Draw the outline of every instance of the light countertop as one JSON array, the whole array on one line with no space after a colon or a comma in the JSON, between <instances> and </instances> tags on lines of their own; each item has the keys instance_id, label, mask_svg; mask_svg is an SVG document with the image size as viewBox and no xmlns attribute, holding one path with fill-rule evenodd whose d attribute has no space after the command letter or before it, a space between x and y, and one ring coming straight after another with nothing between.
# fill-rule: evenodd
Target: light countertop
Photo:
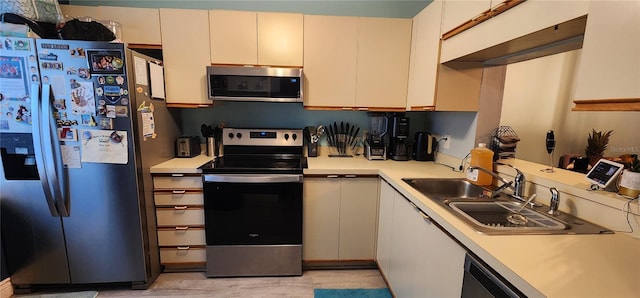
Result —
<instances>
[{"instance_id":1,"label":"light countertop","mask_svg":"<svg viewBox=\"0 0 640 298\"><path fill-rule=\"evenodd\" d=\"M201 173L200 167L213 160L215 158L205 155L200 155L195 157L189 158L174 158L156 165L152 166L150 169L150 173L154 174L165 173Z\"/></svg>"},{"instance_id":2,"label":"light countertop","mask_svg":"<svg viewBox=\"0 0 640 298\"><path fill-rule=\"evenodd\" d=\"M368 175L378 174L406 197L412 201L442 227L471 251L529 297L640 297L640 239L619 233L606 235L485 235L477 232L444 208L403 182L401 178L464 177L463 173L453 171L448 167L431 162L405 161L369 161L362 157L346 158L331 158L322 156L315 158L308 158L308 168L304 170L305 175L353 174ZM197 168L213 159L207 156L200 156L189 159L178 157L150 168L152 173L195 173L202 172ZM541 184L564 188L585 188L589 185L578 176L561 173L555 176L528 175L527 179ZM539 165L516 160L519 169L533 172ZM615 195L584 193L588 196L616 200Z\"/></svg>"}]
</instances>

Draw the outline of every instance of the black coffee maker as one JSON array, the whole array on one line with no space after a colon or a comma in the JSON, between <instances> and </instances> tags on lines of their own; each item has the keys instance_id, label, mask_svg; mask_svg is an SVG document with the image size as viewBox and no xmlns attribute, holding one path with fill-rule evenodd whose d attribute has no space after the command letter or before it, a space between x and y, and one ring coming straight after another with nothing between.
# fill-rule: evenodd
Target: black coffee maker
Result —
<instances>
[{"instance_id":1,"label":"black coffee maker","mask_svg":"<svg viewBox=\"0 0 640 298\"><path fill-rule=\"evenodd\" d=\"M396 114L391 116L389 119L389 143L388 158L399 161L405 161L409 160L412 153L411 148L411 142L408 140L410 123L409 118L403 115Z\"/></svg>"}]
</instances>

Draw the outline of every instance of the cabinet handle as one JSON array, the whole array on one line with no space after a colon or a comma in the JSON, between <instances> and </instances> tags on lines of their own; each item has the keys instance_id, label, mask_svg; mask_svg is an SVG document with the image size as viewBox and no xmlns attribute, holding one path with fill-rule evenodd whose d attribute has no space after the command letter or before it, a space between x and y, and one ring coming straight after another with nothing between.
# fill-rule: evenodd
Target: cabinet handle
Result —
<instances>
[{"instance_id":1,"label":"cabinet handle","mask_svg":"<svg viewBox=\"0 0 640 298\"><path fill-rule=\"evenodd\" d=\"M172 177L184 177L184 174L179 174L173 173L175 174L171 174Z\"/></svg>"},{"instance_id":2,"label":"cabinet handle","mask_svg":"<svg viewBox=\"0 0 640 298\"><path fill-rule=\"evenodd\" d=\"M327 175L327 178L339 178L339 176L337 175Z\"/></svg>"},{"instance_id":3,"label":"cabinet handle","mask_svg":"<svg viewBox=\"0 0 640 298\"><path fill-rule=\"evenodd\" d=\"M357 176L358 175L349 174L351 175L346 175L343 177L348 178L356 178Z\"/></svg>"},{"instance_id":4,"label":"cabinet handle","mask_svg":"<svg viewBox=\"0 0 640 298\"><path fill-rule=\"evenodd\" d=\"M185 210L189 207L186 206L174 206L174 210L181 210L179 211Z\"/></svg>"},{"instance_id":5,"label":"cabinet handle","mask_svg":"<svg viewBox=\"0 0 640 298\"><path fill-rule=\"evenodd\" d=\"M173 190L172 193L175 194L185 194L186 192L186 190Z\"/></svg>"},{"instance_id":6,"label":"cabinet handle","mask_svg":"<svg viewBox=\"0 0 640 298\"><path fill-rule=\"evenodd\" d=\"M183 227L176 227L174 228L178 231L185 231L189 229L189 227L185 226Z\"/></svg>"},{"instance_id":7,"label":"cabinet handle","mask_svg":"<svg viewBox=\"0 0 640 298\"><path fill-rule=\"evenodd\" d=\"M188 250L191 248L188 246L179 246L178 245L177 250Z\"/></svg>"},{"instance_id":8,"label":"cabinet handle","mask_svg":"<svg viewBox=\"0 0 640 298\"><path fill-rule=\"evenodd\" d=\"M432 221L430 216L429 216L425 213L421 211L418 213L422 216L423 220L428 221L426 222L431 223Z\"/></svg>"}]
</instances>

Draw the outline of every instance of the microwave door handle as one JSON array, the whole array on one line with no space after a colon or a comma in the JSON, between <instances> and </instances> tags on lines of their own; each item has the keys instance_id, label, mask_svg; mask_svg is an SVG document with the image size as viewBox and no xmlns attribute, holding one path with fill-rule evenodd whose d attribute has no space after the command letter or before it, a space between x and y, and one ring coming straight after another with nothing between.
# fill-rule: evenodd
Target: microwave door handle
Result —
<instances>
[{"instance_id":1,"label":"microwave door handle","mask_svg":"<svg viewBox=\"0 0 640 298\"><path fill-rule=\"evenodd\" d=\"M47 84L43 84L42 88L42 123L43 129L42 138L44 144L50 144L50 150L46 150L45 153L47 163L45 165L47 172L48 178L51 182L52 192L54 196L57 208L61 216L68 217L70 214L69 205L70 207L69 199L63 186L67 185L67 174L63 163L60 142L57 136L57 126L52 111L53 97L51 85Z\"/></svg>"},{"instance_id":2,"label":"microwave door handle","mask_svg":"<svg viewBox=\"0 0 640 298\"><path fill-rule=\"evenodd\" d=\"M46 149L43 145L42 135L43 136L41 121L43 120L43 115L41 107L40 88L39 84L32 84L31 87L32 99L31 103L32 119L32 129L33 127L32 135L34 146L34 154L36 161L36 166L40 181L41 181L43 192L51 214L52 216L56 217L60 216L56 206L50 182L48 178L46 167L45 154Z\"/></svg>"}]
</instances>

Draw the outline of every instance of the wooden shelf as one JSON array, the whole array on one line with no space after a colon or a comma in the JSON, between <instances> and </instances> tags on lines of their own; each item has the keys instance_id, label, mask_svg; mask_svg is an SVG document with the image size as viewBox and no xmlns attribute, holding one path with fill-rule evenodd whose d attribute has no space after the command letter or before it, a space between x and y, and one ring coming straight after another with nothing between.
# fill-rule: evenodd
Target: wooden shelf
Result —
<instances>
[{"instance_id":1,"label":"wooden shelf","mask_svg":"<svg viewBox=\"0 0 640 298\"><path fill-rule=\"evenodd\" d=\"M640 98L625 98L623 99L607 99L585 100L574 100L573 102L576 104L572 111L640 111Z\"/></svg>"}]
</instances>

